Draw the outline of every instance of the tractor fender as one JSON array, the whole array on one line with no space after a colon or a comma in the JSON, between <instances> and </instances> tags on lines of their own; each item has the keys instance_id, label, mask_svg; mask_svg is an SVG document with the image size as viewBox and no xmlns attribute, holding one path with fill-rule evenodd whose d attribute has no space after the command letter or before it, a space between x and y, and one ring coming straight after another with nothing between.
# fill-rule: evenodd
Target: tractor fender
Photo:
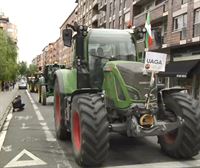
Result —
<instances>
[{"instance_id":1,"label":"tractor fender","mask_svg":"<svg viewBox=\"0 0 200 168\"><path fill-rule=\"evenodd\" d=\"M66 94L64 95L68 94L68 95L73 93L76 89L77 91L77 70L75 69L70 69L72 70L66 69L60 69L56 71L54 75L54 84L56 79L57 80L58 80L59 89L61 94Z\"/></svg>"},{"instance_id":2,"label":"tractor fender","mask_svg":"<svg viewBox=\"0 0 200 168\"><path fill-rule=\"evenodd\" d=\"M187 91L187 89L182 87L176 86L174 87L161 89L160 92L162 95L169 95L169 94L183 91Z\"/></svg>"}]
</instances>

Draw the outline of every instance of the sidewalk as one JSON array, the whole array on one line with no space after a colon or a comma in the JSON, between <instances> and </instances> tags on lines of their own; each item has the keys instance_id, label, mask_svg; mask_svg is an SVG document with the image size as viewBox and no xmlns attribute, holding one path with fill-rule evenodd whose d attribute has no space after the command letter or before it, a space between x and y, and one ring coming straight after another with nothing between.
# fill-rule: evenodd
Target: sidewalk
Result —
<instances>
[{"instance_id":1,"label":"sidewalk","mask_svg":"<svg viewBox=\"0 0 200 168\"><path fill-rule=\"evenodd\" d=\"M17 91L17 87L15 87L15 89L8 91L3 91L5 92L0 91L0 132L3 125L8 113L12 106L11 105L12 100L13 100L16 95L18 90Z\"/></svg>"}]
</instances>

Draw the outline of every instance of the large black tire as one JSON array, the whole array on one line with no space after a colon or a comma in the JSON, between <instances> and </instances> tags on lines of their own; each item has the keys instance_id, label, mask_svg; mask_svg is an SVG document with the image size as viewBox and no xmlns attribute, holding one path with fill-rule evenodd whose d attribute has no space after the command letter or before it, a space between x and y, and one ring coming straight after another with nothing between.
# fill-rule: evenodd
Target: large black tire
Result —
<instances>
[{"instance_id":1,"label":"large black tire","mask_svg":"<svg viewBox=\"0 0 200 168\"><path fill-rule=\"evenodd\" d=\"M39 84L38 95L38 102L41 103L41 86Z\"/></svg>"},{"instance_id":2,"label":"large black tire","mask_svg":"<svg viewBox=\"0 0 200 168\"><path fill-rule=\"evenodd\" d=\"M109 145L109 139L108 126L107 113L104 104L100 95L94 94L82 94L74 96L72 104L71 117L71 129L73 148L75 158L78 164L82 166L95 166L99 165L106 159L108 151Z\"/></svg>"},{"instance_id":3,"label":"large black tire","mask_svg":"<svg viewBox=\"0 0 200 168\"><path fill-rule=\"evenodd\" d=\"M54 120L56 133L56 137L61 140L70 140L71 138L71 134L69 130L65 124L65 107L66 109L64 102L64 98L65 96L60 93L59 84L58 85L58 80L56 79L54 87Z\"/></svg>"},{"instance_id":4,"label":"large black tire","mask_svg":"<svg viewBox=\"0 0 200 168\"><path fill-rule=\"evenodd\" d=\"M199 125L200 121L200 114L199 107L198 103L187 94L179 93L174 93L164 97L164 101L166 106L166 110L165 112L168 117L170 121L175 121L177 116L178 116L182 117L184 121L182 125L178 128L164 135L160 136L158 136L158 142L160 143L162 151L163 151L168 155L174 158L181 159L187 159L192 157L198 154L199 150L198 146L200 141L200 129L198 125Z\"/></svg>"},{"instance_id":5,"label":"large black tire","mask_svg":"<svg viewBox=\"0 0 200 168\"><path fill-rule=\"evenodd\" d=\"M44 86L41 86L41 99L42 105L46 105L46 98L47 100L46 93L47 95L46 91L47 92L46 90L46 86L42 85Z\"/></svg>"},{"instance_id":6,"label":"large black tire","mask_svg":"<svg viewBox=\"0 0 200 168\"><path fill-rule=\"evenodd\" d=\"M29 85L29 91L32 92L33 92L33 87L32 83L30 84Z\"/></svg>"}]
</instances>

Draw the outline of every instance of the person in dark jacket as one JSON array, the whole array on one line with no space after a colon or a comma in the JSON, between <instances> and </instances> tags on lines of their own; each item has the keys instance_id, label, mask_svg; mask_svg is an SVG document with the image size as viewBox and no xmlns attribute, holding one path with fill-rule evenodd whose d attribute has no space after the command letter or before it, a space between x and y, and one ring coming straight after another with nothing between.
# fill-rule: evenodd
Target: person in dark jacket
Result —
<instances>
[{"instance_id":1,"label":"person in dark jacket","mask_svg":"<svg viewBox=\"0 0 200 168\"><path fill-rule=\"evenodd\" d=\"M13 111L17 110L18 111L22 111L24 108L25 104L23 103L22 102L21 97L19 94L18 97L17 95L13 101L12 100Z\"/></svg>"}]
</instances>

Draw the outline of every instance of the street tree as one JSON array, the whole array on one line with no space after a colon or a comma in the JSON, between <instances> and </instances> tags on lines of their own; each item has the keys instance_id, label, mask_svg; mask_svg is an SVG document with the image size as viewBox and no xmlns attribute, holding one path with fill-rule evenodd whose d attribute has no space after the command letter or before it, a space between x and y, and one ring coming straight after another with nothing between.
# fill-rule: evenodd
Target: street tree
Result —
<instances>
[{"instance_id":1,"label":"street tree","mask_svg":"<svg viewBox=\"0 0 200 168\"><path fill-rule=\"evenodd\" d=\"M28 70L27 71L27 75L30 76L31 76L37 72L37 66L34 64L30 64Z\"/></svg>"},{"instance_id":2,"label":"street tree","mask_svg":"<svg viewBox=\"0 0 200 168\"><path fill-rule=\"evenodd\" d=\"M0 60L1 58L0 65L0 80L2 81L11 80L15 80L17 75L18 70L17 61L17 46L16 44L4 30L0 29Z\"/></svg>"},{"instance_id":3,"label":"street tree","mask_svg":"<svg viewBox=\"0 0 200 168\"><path fill-rule=\"evenodd\" d=\"M24 76L28 75L27 74L28 68L27 67L27 63L23 61L22 61L18 63L19 73L19 75Z\"/></svg>"}]
</instances>

